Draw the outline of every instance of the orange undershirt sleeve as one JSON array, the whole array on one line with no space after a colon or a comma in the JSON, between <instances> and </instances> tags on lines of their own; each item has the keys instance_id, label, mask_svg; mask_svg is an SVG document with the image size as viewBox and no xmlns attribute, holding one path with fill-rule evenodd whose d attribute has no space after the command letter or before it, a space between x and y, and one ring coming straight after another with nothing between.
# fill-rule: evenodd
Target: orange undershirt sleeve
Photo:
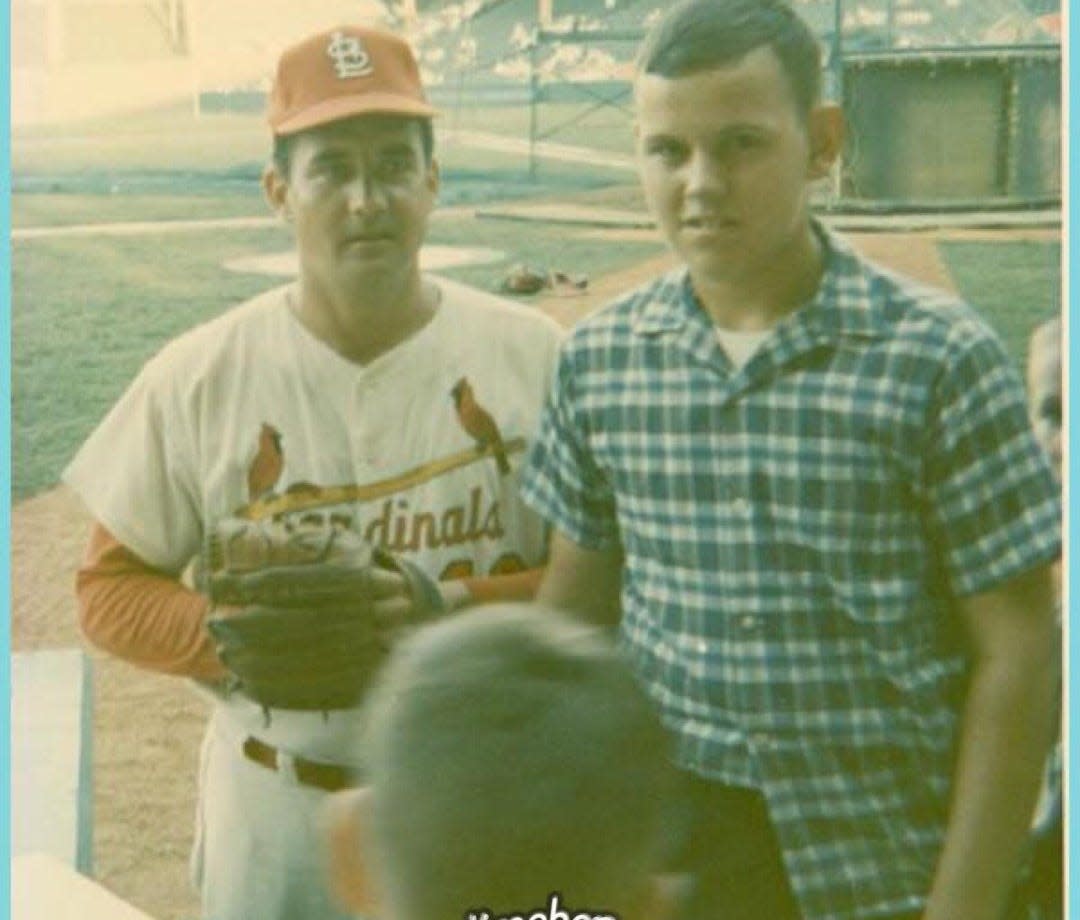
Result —
<instances>
[{"instance_id":1,"label":"orange undershirt sleeve","mask_svg":"<svg viewBox=\"0 0 1080 920\"><path fill-rule=\"evenodd\" d=\"M216 653L214 644L204 625L210 602L206 597L182 585L176 578L147 564L120 542L100 523L95 523L76 580L79 623L85 637L92 645L133 664L154 671L212 681L220 679L227 673ZM473 604L533 601L545 569L541 567L511 574L465 578L464 583Z\"/></svg>"},{"instance_id":2,"label":"orange undershirt sleeve","mask_svg":"<svg viewBox=\"0 0 1080 920\"><path fill-rule=\"evenodd\" d=\"M148 565L121 543L101 523L94 523L84 559L76 574L76 589L79 621L83 634L92 645L131 663L154 671L212 681L227 675L204 624L209 605L207 598L183 585L174 577Z\"/></svg>"}]
</instances>

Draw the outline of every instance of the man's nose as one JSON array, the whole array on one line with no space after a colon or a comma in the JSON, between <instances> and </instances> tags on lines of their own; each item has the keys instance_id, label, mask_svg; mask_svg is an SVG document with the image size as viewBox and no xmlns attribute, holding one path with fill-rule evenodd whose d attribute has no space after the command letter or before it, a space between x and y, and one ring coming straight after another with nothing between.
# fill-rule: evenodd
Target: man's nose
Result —
<instances>
[{"instance_id":1,"label":"man's nose","mask_svg":"<svg viewBox=\"0 0 1080 920\"><path fill-rule=\"evenodd\" d=\"M359 172L348 185L346 192L349 209L358 212L365 211L379 210L386 206L386 190L376 177L367 172Z\"/></svg>"},{"instance_id":2,"label":"man's nose","mask_svg":"<svg viewBox=\"0 0 1080 920\"><path fill-rule=\"evenodd\" d=\"M722 159L707 151L694 151L686 162L685 173L686 194L724 194L730 185L727 166Z\"/></svg>"}]
</instances>

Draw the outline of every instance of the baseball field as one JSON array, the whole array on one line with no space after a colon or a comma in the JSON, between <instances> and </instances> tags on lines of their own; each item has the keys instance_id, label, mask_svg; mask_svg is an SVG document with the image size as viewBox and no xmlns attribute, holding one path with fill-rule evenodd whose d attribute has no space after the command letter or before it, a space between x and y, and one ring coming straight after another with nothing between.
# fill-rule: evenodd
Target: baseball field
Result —
<instances>
[{"instance_id":1,"label":"baseball field","mask_svg":"<svg viewBox=\"0 0 1080 920\"><path fill-rule=\"evenodd\" d=\"M257 188L263 140L256 121L232 116L185 121L175 113L64 132L39 131L13 137L12 344L12 644L14 651L80 645L70 586L89 521L75 499L57 484L64 464L148 357L173 335L286 278L254 269L262 257L280 257L290 249L287 230L268 218ZM651 230L603 226L602 209L640 213L643 205L627 171L548 160L532 182L521 155L450 144L445 150L442 208L432 223L429 242L449 250L486 251L490 261L439 268L449 276L493 291L518 262L589 278L582 293L550 292L519 298L567 324L671 262ZM186 878L198 747L205 706L184 682L142 672L94 653L94 873L105 885L160 920L195 917L198 909ZM1060 241L1057 229L876 232L870 227L851 236L873 258L968 297L999 331L1019 366L1030 328L1056 312L1060 299ZM527 198L555 206L544 212L559 220L529 221L483 216L508 200ZM484 126L483 112L469 117Z\"/></svg>"}]
</instances>

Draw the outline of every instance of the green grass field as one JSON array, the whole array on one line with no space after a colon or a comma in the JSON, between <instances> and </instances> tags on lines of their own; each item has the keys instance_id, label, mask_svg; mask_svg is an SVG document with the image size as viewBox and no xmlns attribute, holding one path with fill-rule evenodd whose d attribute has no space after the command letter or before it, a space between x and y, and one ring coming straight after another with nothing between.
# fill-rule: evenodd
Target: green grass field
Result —
<instances>
[{"instance_id":1,"label":"green grass field","mask_svg":"<svg viewBox=\"0 0 1080 920\"><path fill-rule=\"evenodd\" d=\"M182 180L169 193L182 194L201 175L206 181L257 176L267 158L270 142L268 129L260 114L211 113L196 117L189 109L180 107L116 118L84 121L59 127L19 128L11 136L11 161L16 192L36 180L65 182L79 175L107 190L113 182L130 183L142 175L168 172ZM454 142L454 131L479 131L518 140L528 138L528 108L510 106L493 108L464 106L446 110L436 124L436 151L444 171L468 175L495 174L519 183L529 171L525 154L499 152ZM628 154L632 148L632 132L627 114L607 107L582 117L583 107L563 103L540 106L537 129L551 142ZM626 177L625 171L543 159L538 161L537 175L547 182L595 185Z\"/></svg>"},{"instance_id":2,"label":"green grass field","mask_svg":"<svg viewBox=\"0 0 1080 920\"><path fill-rule=\"evenodd\" d=\"M995 243L947 241L939 244L942 255L963 296L978 307L1001 336L1010 352L1022 366L1024 361L1028 336L1035 326L1057 314L1061 308L1061 246L1056 243L1021 241Z\"/></svg>"},{"instance_id":3,"label":"green grass field","mask_svg":"<svg viewBox=\"0 0 1080 920\"><path fill-rule=\"evenodd\" d=\"M291 241L283 227L260 230L217 230L129 237L61 237L13 242L12 397L13 497L18 500L55 485L66 461L147 359L169 338L277 282L270 277L232 273L221 266L225 259L288 250ZM998 329L1018 363L1022 362L1027 334L1035 323L1053 314L1058 300L1059 245L1027 242L944 243L943 254L960 287ZM524 261L597 277L624 268L658 251L660 244L607 242L554 226L462 219L433 220L431 243L488 246L506 252L500 263L447 270L445 274L486 289L495 289L510 263ZM27 203L15 195L15 212L48 223L49 195ZM125 206L141 213L173 212L169 201L127 201ZM89 203L59 198L56 212L85 219ZM221 203L223 211L235 202L227 199Z\"/></svg>"},{"instance_id":4,"label":"green grass field","mask_svg":"<svg viewBox=\"0 0 1080 920\"><path fill-rule=\"evenodd\" d=\"M38 193L13 195L11 202L11 224L14 229L137 221L188 220L270 216L270 210L254 183L251 189L226 195L183 195L167 194L145 195L76 193Z\"/></svg>"},{"instance_id":5,"label":"green grass field","mask_svg":"<svg viewBox=\"0 0 1080 920\"><path fill-rule=\"evenodd\" d=\"M225 259L286 250L291 243L284 228L190 231L127 237L89 236L12 240L12 489L15 500L54 486L66 461L148 358L173 335L278 282L270 277L232 273L221 266ZM179 109L55 129L18 130L12 137L12 225L14 229L123 221L265 216L268 212L257 185L268 143L261 117L254 115L208 115L198 118ZM944 243L942 252L961 289L1001 333L1019 363L1030 327L1054 312L1059 301L1059 245L1026 242ZM627 267L659 250L659 243L608 242L559 226L487 221L445 215L433 220L429 240L437 244L487 246L506 253L501 263L448 270L445 274L486 289L495 289L511 263L523 261L594 278ZM531 196L569 198L603 207L641 208L641 194L626 172L544 162L536 180L530 181L525 157L449 145L443 151L443 206ZM552 141L629 152L630 134L625 115L607 108L556 133ZM527 110L506 108L449 110L442 126L523 137ZM581 107L551 105L540 111L542 130L570 119Z\"/></svg>"},{"instance_id":6,"label":"green grass field","mask_svg":"<svg viewBox=\"0 0 1080 920\"><path fill-rule=\"evenodd\" d=\"M136 237L84 236L15 240L12 245L12 495L17 501L56 484L62 468L147 359L174 335L214 316L239 301L285 280L233 272L221 266L226 259L287 250L292 243L284 226L262 230L215 230L152 234ZM444 270L446 276L494 290L512 263L525 261L594 277L626 267L660 250L660 243L611 244L558 227L451 218L434 219L428 239L435 244L491 247L505 253L502 262ZM84 223L107 211L115 220L190 215L190 199L104 197L96 212L94 196L13 196L14 225L47 226L65 222ZM238 208L234 198L221 200L221 214ZM214 199L203 199L199 210L212 215ZM260 199L252 210L263 213Z\"/></svg>"}]
</instances>

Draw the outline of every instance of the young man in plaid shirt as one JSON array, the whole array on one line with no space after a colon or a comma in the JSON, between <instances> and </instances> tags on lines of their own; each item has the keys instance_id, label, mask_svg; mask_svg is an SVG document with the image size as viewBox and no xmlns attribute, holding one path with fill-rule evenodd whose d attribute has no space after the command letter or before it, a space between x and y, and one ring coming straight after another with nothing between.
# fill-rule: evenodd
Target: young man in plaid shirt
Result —
<instances>
[{"instance_id":1,"label":"young man in plaid shirt","mask_svg":"<svg viewBox=\"0 0 1080 920\"><path fill-rule=\"evenodd\" d=\"M690 827L685 857L699 876L691 917L728 920L891 918L1001 920L1027 831L1052 730L1057 661L1050 565L1061 549L1058 488L1030 429L1021 380L995 336L970 307L870 265L813 219L808 210L808 186L829 173L842 143L841 113L819 99L819 49L811 33L782 0L689 0L669 10L643 43L635 82L636 142L644 193L664 235L685 264L583 321L564 346L551 398L525 477L524 496L555 528L541 600L619 626L620 641L677 740L677 760L687 775Z\"/></svg>"}]
</instances>

